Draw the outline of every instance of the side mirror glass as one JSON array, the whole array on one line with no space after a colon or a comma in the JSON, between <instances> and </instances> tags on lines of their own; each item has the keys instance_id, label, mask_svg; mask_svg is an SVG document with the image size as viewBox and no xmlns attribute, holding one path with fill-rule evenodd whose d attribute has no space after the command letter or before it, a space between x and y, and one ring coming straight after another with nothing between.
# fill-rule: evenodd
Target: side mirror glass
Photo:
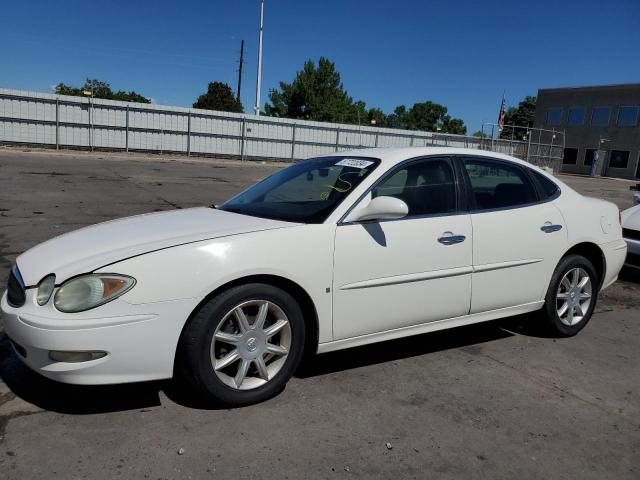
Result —
<instances>
[{"instance_id":1,"label":"side mirror glass","mask_svg":"<svg viewBox=\"0 0 640 480\"><path fill-rule=\"evenodd\" d=\"M363 207L357 208L348 215L344 222L354 222L372 220L382 220L397 219L405 217L408 213L408 207L406 203L398 198L386 196L381 196L372 199Z\"/></svg>"}]
</instances>

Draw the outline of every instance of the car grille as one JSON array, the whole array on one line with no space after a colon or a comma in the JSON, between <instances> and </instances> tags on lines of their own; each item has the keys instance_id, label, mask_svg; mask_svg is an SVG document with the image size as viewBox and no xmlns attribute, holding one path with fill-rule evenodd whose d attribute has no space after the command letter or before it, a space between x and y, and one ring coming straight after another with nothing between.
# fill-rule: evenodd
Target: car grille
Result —
<instances>
[{"instance_id":1,"label":"car grille","mask_svg":"<svg viewBox=\"0 0 640 480\"><path fill-rule=\"evenodd\" d=\"M629 239L640 240L640 231L623 228L623 237Z\"/></svg>"},{"instance_id":2,"label":"car grille","mask_svg":"<svg viewBox=\"0 0 640 480\"><path fill-rule=\"evenodd\" d=\"M26 302L25 287L21 275L16 265L15 264L10 273L7 284L8 291L7 294L7 299L10 305L14 307L21 307Z\"/></svg>"}]
</instances>

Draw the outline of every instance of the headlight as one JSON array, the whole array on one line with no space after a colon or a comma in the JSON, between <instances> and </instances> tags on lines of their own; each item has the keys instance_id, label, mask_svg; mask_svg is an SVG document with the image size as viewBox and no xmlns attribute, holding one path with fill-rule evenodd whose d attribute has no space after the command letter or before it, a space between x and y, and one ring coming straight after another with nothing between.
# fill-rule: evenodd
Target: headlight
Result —
<instances>
[{"instance_id":1,"label":"headlight","mask_svg":"<svg viewBox=\"0 0 640 480\"><path fill-rule=\"evenodd\" d=\"M54 297L54 303L56 308L61 311L67 313L73 313L88 310L104 304L115 299L129 290L136 284L135 279L131 277L121 275L103 274L92 274L76 277L66 282L59 288Z\"/></svg>"},{"instance_id":2,"label":"headlight","mask_svg":"<svg viewBox=\"0 0 640 480\"><path fill-rule=\"evenodd\" d=\"M49 300L54 290L55 286L55 275L51 274L43 278L40 282L37 287L37 293L36 298L38 305L42 306L46 304Z\"/></svg>"}]
</instances>

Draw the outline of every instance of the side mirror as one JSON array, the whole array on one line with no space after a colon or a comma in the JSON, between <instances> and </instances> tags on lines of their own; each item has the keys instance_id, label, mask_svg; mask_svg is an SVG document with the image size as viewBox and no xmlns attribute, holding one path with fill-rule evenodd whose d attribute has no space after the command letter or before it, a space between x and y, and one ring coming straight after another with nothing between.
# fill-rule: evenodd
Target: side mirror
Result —
<instances>
[{"instance_id":1,"label":"side mirror","mask_svg":"<svg viewBox=\"0 0 640 480\"><path fill-rule=\"evenodd\" d=\"M397 198L386 196L381 196L372 199L366 206L357 209L351 212L345 220L347 222L353 222L371 220L380 220L397 219L405 217L408 213L408 207L405 202Z\"/></svg>"}]
</instances>

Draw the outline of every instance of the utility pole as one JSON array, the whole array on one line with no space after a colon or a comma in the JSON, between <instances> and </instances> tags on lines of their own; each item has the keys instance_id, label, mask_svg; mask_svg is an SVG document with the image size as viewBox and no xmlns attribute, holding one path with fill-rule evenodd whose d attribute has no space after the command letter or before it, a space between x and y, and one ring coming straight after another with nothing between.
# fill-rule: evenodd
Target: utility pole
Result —
<instances>
[{"instance_id":1,"label":"utility pole","mask_svg":"<svg viewBox=\"0 0 640 480\"><path fill-rule=\"evenodd\" d=\"M257 72L256 95L256 101L254 109L256 116L260 116L260 93L261 87L262 65L262 52L263 34L264 12L264 0L261 0L260 5L260 23L259 34L258 57L258 68Z\"/></svg>"},{"instance_id":2,"label":"utility pole","mask_svg":"<svg viewBox=\"0 0 640 480\"><path fill-rule=\"evenodd\" d=\"M91 80L90 86L91 90L83 90L83 95L87 96L89 101L88 115L89 117L89 139L88 137L89 143L90 151L94 151L93 132L93 124L92 111L93 103L92 101L94 97L94 80Z\"/></svg>"},{"instance_id":3,"label":"utility pole","mask_svg":"<svg viewBox=\"0 0 640 480\"><path fill-rule=\"evenodd\" d=\"M241 43L240 56L238 73L237 92L237 98L238 102L240 102L241 90L242 74L243 68L243 62L244 44L244 40L241 40Z\"/></svg>"}]
</instances>

